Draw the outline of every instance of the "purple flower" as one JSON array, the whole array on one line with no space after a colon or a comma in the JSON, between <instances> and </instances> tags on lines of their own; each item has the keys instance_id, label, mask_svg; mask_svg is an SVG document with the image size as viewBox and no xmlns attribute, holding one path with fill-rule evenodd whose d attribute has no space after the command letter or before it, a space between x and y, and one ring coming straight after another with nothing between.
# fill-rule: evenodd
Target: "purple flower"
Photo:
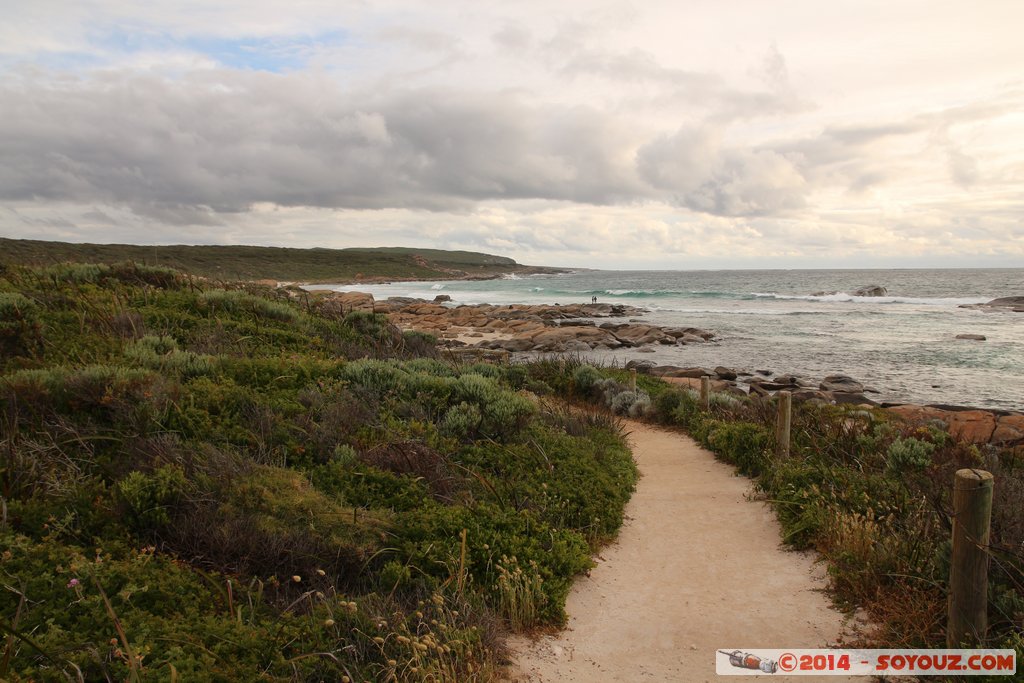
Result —
<instances>
[{"instance_id":1,"label":"purple flower","mask_svg":"<svg viewBox=\"0 0 1024 683\"><path fill-rule=\"evenodd\" d=\"M78 586L80 582L77 578L73 578L67 583L67 588L73 588Z\"/></svg>"}]
</instances>

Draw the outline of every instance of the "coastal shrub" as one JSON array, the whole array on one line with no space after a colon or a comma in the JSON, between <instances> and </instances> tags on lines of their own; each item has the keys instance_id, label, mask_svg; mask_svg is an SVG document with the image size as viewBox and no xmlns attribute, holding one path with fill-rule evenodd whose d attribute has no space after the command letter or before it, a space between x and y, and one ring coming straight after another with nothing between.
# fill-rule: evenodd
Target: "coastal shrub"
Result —
<instances>
[{"instance_id":1,"label":"coastal shrub","mask_svg":"<svg viewBox=\"0 0 1024 683\"><path fill-rule=\"evenodd\" d=\"M37 303L17 292L0 292L0 358L31 355L40 351L42 346L42 330Z\"/></svg>"},{"instance_id":2,"label":"coastal shrub","mask_svg":"<svg viewBox=\"0 0 1024 683\"><path fill-rule=\"evenodd\" d=\"M548 396L554 394L555 390L546 382L542 380L528 380L525 384L524 388L528 391L538 396Z\"/></svg>"},{"instance_id":3,"label":"coastal shrub","mask_svg":"<svg viewBox=\"0 0 1024 683\"><path fill-rule=\"evenodd\" d=\"M483 421L482 413L476 405L467 403L463 400L460 404L451 406L445 415L441 424L441 433L461 441L471 438L476 435Z\"/></svg>"},{"instance_id":4,"label":"coastal shrub","mask_svg":"<svg viewBox=\"0 0 1024 683\"><path fill-rule=\"evenodd\" d=\"M544 404L542 416L546 422L559 431L575 437L585 436L596 431L620 435L624 433L622 420L613 414L596 406L564 407L553 404Z\"/></svg>"},{"instance_id":5,"label":"coastal shrub","mask_svg":"<svg viewBox=\"0 0 1024 683\"><path fill-rule=\"evenodd\" d=\"M890 472L899 473L910 471L921 471L931 463L931 456L936 447L934 444L911 437L904 438L900 437L893 441L889 446L887 452L887 468Z\"/></svg>"},{"instance_id":6,"label":"coastal shrub","mask_svg":"<svg viewBox=\"0 0 1024 683\"><path fill-rule=\"evenodd\" d=\"M348 380L353 384L366 389L380 396L397 390L405 385L407 373L394 364L383 360L366 359L351 362L344 365L341 370L341 377Z\"/></svg>"},{"instance_id":7,"label":"coastal shrub","mask_svg":"<svg viewBox=\"0 0 1024 683\"><path fill-rule=\"evenodd\" d=\"M522 626L528 627L543 623L564 623L564 602L571 585L571 577L590 566L589 546L578 532L551 527L527 511L519 512L489 504L477 504L471 508L442 506L436 504L401 514L396 530L401 554L405 564L415 567L425 575L442 581L459 575L459 566L483 592L488 603L507 620L518 618ZM527 611L498 580L499 572L496 566L504 556L519 567L530 567L536 574L542 596L533 595L532 610ZM466 551L464 560L460 540L465 529Z\"/></svg>"},{"instance_id":8,"label":"coastal shrub","mask_svg":"<svg viewBox=\"0 0 1024 683\"><path fill-rule=\"evenodd\" d=\"M738 468L741 473L751 476L757 476L764 472L769 465L769 450L774 441L772 433L763 426L751 423L714 420L709 422L707 429L706 445Z\"/></svg>"},{"instance_id":9,"label":"coastal shrub","mask_svg":"<svg viewBox=\"0 0 1024 683\"><path fill-rule=\"evenodd\" d=\"M431 496L425 482L414 477L383 471L367 465L352 451L356 457L352 459L345 457L313 468L309 475L312 485L338 503L356 508L404 511L417 509Z\"/></svg>"},{"instance_id":10,"label":"coastal shrub","mask_svg":"<svg viewBox=\"0 0 1024 683\"><path fill-rule=\"evenodd\" d=\"M125 357L146 368L166 373L171 372L185 378L208 373L212 367L212 357L181 350L174 338L166 335L147 335L127 346L125 350Z\"/></svg>"},{"instance_id":11,"label":"coastal shrub","mask_svg":"<svg viewBox=\"0 0 1024 683\"><path fill-rule=\"evenodd\" d=\"M716 391L711 391L708 397L710 407L722 411L737 411L743 407L743 399L728 393Z\"/></svg>"},{"instance_id":12,"label":"coastal shrub","mask_svg":"<svg viewBox=\"0 0 1024 683\"><path fill-rule=\"evenodd\" d=\"M355 464L358 459L358 453L350 445L344 444L340 444L334 447L331 459L332 463L343 468L350 467Z\"/></svg>"},{"instance_id":13,"label":"coastal shrub","mask_svg":"<svg viewBox=\"0 0 1024 683\"><path fill-rule=\"evenodd\" d=\"M608 407L616 414L628 414L632 416L644 415L646 411L650 406L650 397L645 393L641 391L636 391L626 390L614 394Z\"/></svg>"},{"instance_id":14,"label":"coastal shrub","mask_svg":"<svg viewBox=\"0 0 1024 683\"><path fill-rule=\"evenodd\" d=\"M474 363L460 369L460 375L479 375L490 379L497 380L502 379L504 375L503 369L495 364L487 363Z\"/></svg>"},{"instance_id":15,"label":"coastal shrub","mask_svg":"<svg viewBox=\"0 0 1024 683\"><path fill-rule=\"evenodd\" d=\"M75 284L94 283L98 281L101 276L109 271L109 266L95 264L75 263L66 263L49 266L38 271L41 276L48 279L55 284L71 283Z\"/></svg>"},{"instance_id":16,"label":"coastal shrub","mask_svg":"<svg viewBox=\"0 0 1024 683\"><path fill-rule=\"evenodd\" d=\"M660 392L652 398L653 418L659 422L670 424L674 422L673 414L683 400L685 390L673 387Z\"/></svg>"},{"instance_id":17,"label":"coastal shrub","mask_svg":"<svg viewBox=\"0 0 1024 683\"><path fill-rule=\"evenodd\" d=\"M134 529L143 533L158 530L170 522L169 509L177 503L185 492L188 485L184 471L178 465L163 465L150 474L134 471L117 483L117 492L120 499L124 504L129 522Z\"/></svg>"},{"instance_id":18,"label":"coastal shrub","mask_svg":"<svg viewBox=\"0 0 1024 683\"><path fill-rule=\"evenodd\" d=\"M402 331L402 347L404 352L404 356L413 358L434 357L438 356L437 337L424 332L411 330Z\"/></svg>"},{"instance_id":19,"label":"coastal shrub","mask_svg":"<svg viewBox=\"0 0 1024 683\"><path fill-rule=\"evenodd\" d=\"M298 321L300 317L299 312L291 306L280 301L276 301L240 290L213 289L205 291L200 294L199 300L212 311L220 310L228 312L242 312L251 314L258 318L262 318L289 323Z\"/></svg>"},{"instance_id":20,"label":"coastal shrub","mask_svg":"<svg viewBox=\"0 0 1024 683\"><path fill-rule=\"evenodd\" d=\"M628 411L629 416L636 419L647 418L653 413L653 407L650 396L641 391L637 398L629 408Z\"/></svg>"},{"instance_id":21,"label":"coastal shrub","mask_svg":"<svg viewBox=\"0 0 1024 683\"><path fill-rule=\"evenodd\" d=\"M342 327L358 337L361 345L367 350L362 354L377 357L415 357L418 352L428 356L436 356L438 351L426 348L426 339L411 337L408 344L402 332L390 322L386 314L361 311L354 311L347 314L342 321Z\"/></svg>"},{"instance_id":22,"label":"coastal shrub","mask_svg":"<svg viewBox=\"0 0 1024 683\"><path fill-rule=\"evenodd\" d=\"M453 474L450 459L424 442L409 439L384 442L366 450L360 454L360 460L376 469L411 478L426 485L432 494L440 500L450 500L459 483Z\"/></svg>"},{"instance_id":23,"label":"coastal shrub","mask_svg":"<svg viewBox=\"0 0 1024 683\"><path fill-rule=\"evenodd\" d=\"M154 418L165 410L168 396L164 381L157 374L144 370L104 365L91 365L79 368L53 367L42 369L18 371L2 377L0 398L9 405L18 405L31 413L40 412L84 413L115 420Z\"/></svg>"},{"instance_id":24,"label":"coastal shrub","mask_svg":"<svg viewBox=\"0 0 1024 683\"><path fill-rule=\"evenodd\" d=\"M523 396L509 392L505 393L485 405L483 411L484 418L483 427L484 433L499 439L509 438L523 428L527 422L536 412L536 407L531 400Z\"/></svg>"},{"instance_id":25,"label":"coastal shrub","mask_svg":"<svg viewBox=\"0 0 1024 683\"><path fill-rule=\"evenodd\" d=\"M437 377L453 377L457 374L453 366L435 358L420 357L403 362L403 367L411 373L431 375Z\"/></svg>"},{"instance_id":26,"label":"coastal shrub","mask_svg":"<svg viewBox=\"0 0 1024 683\"><path fill-rule=\"evenodd\" d=\"M109 276L127 284L137 284L166 289L183 286L185 279L181 272L168 267L142 264L128 261L115 264L109 267Z\"/></svg>"},{"instance_id":27,"label":"coastal shrub","mask_svg":"<svg viewBox=\"0 0 1024 683\"><path fill-rule=\"evenodd\" d=\"M596 383L603 378L600 372L595 368L589 365L581 365L574 370L572 374L572 378L576 393L581 396L588 397L593 389Z\"/></svg>"},{"instance_id":28,"label":"coastal shrub","mask_svg":"<svg viewBox=\"0 0 1024 683\"><path fill-rule=\"evenodd\" d=\"M661 404L665 407L673 406L671 410L671 421L687 429L692 431L703 417L703 411L700 401L699 394L691 389L685 389L671 395Z\"/></svg>"},{"instance_id":29,"label":"coastal shrub","mask_svg":"<svg viewBox=\"0 0 1024 683\"><path fill-rule=\"evenodd\" d=\"M489 378L479 374L467 373L459 376L455 385L455 394L462 400L480 405L490 402L496 399L501 392L499 385L493 378Z\"/></svg>"}]
</instances>

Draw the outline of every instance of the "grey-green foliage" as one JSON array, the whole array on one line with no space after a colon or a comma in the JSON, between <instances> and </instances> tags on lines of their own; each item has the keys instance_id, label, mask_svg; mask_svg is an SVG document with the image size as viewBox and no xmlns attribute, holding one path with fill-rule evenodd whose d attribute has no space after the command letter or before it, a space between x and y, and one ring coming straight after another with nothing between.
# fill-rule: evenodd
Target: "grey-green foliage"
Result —
<instances>
[{"instance_id":1,"label":"grey-green foliage","mask_svg":"<svg viewBox=\"0 0 1024 683\"><path fill-rule=\"evenodd\" d=\"M40 275L51 279L55 282L63 282L80 284L97 282L102 275L110 271L110 267L106 265L75 263L65 263L49 266L39 270Z\"/></svg>"},{"instance_id":2,"label":"grey-green foliage","mask_svg":"<svg viewBox=\"0 0 1024 683\"><path fill-rule=\"evenodd\" d=\"M104 387L134 383L147 383L155 379L154 375L147 371L120 366L90 365L77 368L55 366L47 368L18 370L3 377L4 381L14 386L31 386L57 394L68 392L79 386Z\"/></svg>"},{"instance_id":3,"label":"grey-green foliage","mask_svg":"<svg viewBox=\"0 0 1024 683\"><path fill-rule=\"evenodd\" d=\"M240 290L234 290L215 289L203 292L198 299L211 308L232 312L247 312L259 317L286 322L296 322L300 317L299 312L287 304L251 294Z\"/></svg>"},{"instance_id":4,"label":"grey-green foliage","mask_svg":"<svg viewBox=\"0 0 1024 683\"><path fill-rule=\"evenodd\" d=\"M574 370L573 375L573 380L577 393L585 396L590 394L596 383L602 380L602 375L597 369L589 365L581 365Z\"/></svg>"},{"instance_id":5,"label":"grey-green foliage","mask_svg":"<svg viewBox=\"0 0 1024 683\"><path fill-rule=\"evenodd\" d=\"M496 365L489 363L475 363L466 367L462 370L461 374L475 374L494 379L500 379L503 375L503 369Z\"/></svg>"},{"instance_id":6,"label":"grey-green foliage","mask_svg":"<svg viewBox=\"0 0 1024 683\"><path fill-rule=\"evenodd\" d=\"M345 444L339 444L334 449L332 456L332 461L344 467L349 467L355 464L358 460L358 454L352 446Z\"/></svg>"},{"instance_id":7,"label":"grey-green foliage","mask_svg":"<svg viewBox=\"0 0 1024 683\"><path fill-rule=\"evenodd\" d=\"M461 441L469 437L475 436L482 423L483 417L479 408L475 405L463 402L449 408L441 422L440 427L442 433Z\"/></svg>"},{"instance_id":8,"label":"grey-green foliage","mask_svg":"<svg viewBox=\"0 0 1024 683\"><path fill-rule=\"evenodd\" d=\"M180 349L175 339L169 336L147 335L129 345L125 350L125 357L144 367L166 373L173 372L185 378L209 373L212 367L212 357Z\"/></svg>"},{"instance_id":9,"label":"grey-green foliage","mask_svg":"<svg viewBox=\"0 0 1024 683\"><path fill-rule=\"evenodd\" d=\"M496 381L478 374L464 374L459 377L455 386L456 392L461 399L472 403L483 404L495 400L502 391Z\"/></svg>"},{"instance_id":10,"label":"grey-green foliage","mask_svg":"<svg viewBox=\"0 0 1024 683\"><path fill-rule=\"evenodd\" d=\"M404 387L407 380L408 373L393 363L387 361L372 359L365 359L352 362L345 365L342 371L342 377L354 384L381 394L392 392Z\"/></svg>"},{"instance_id":11,"label":"grey-green foliage","mask_svg":"<svg viewBox=\"0 0 1024 683\"><path fill-rule=\"evenodd\" d=\"M37 307L34 301L17 292L0 292L0 322L22 319L27 315L37 311Z\"/></svg>"},{"instance_id":12,"label":"grey-green foliage","mask_svg":"<svg viewBox=\"0 0 1024 683\"><path fill-rule=\"evenodd\" d=\"M536 407L530 400L522 396L509 392L504 392L497 399L483 406L483 413L485 417L485 426L489 432L495 435L506 435L519 429L524 425L526 420L536 412Z\"/></svg>"},{"instance_id":13,"label":"grey-green foliage","mask_svg":"<svg viewBox=\"0 0 1024 683\"><path fill-rule=\"evenodd\" d=\"M651 416L654 409L650 396L643 391L639 391L636 399L628 410L629 416L635 418L643 418Z\"/></svg>"},{"instance_id":14,"label":"grey-green foliage","mask_svg":"<svg viewBox=\"0 0 1024 683\"><path fill-rule=\"evenodd\" d=\"M931 463L931 456L935 449L935 445L929 442L923 441L910 437L905 438L901 437L893 441L890 445L887 452L887 469L891 472L901 472L913 470L921 470Z\"/></svg>"},{"instance_id":15,"label":"grey-green foliage","mask_svg":"<svg viewBox=\"0 0 1024 683\"><path fill-rule=\"evenodd\" d=\"M405 369L414 373L423 373L439 377L453 377L456 373L452 366L436 359L430 358L419 358L403 362Z\"/></svg>"},{"instance_id":16,"label":"grey-green foliage","mask_svg":"<svg viewBox=\"0 0 1024 683\"><path fill-rule=\"evenodd\" d=\"M613 378L602 378L593 383L592 392L603 397L604 404L610 408L616 396L628 389Z\"/></svg>"},{"instance_id":17,"label":"grey-green foliage","mask_svg":"<svg viewBox=\"0 0 1024 683\"><path fill-rule=\"evenodd\" d=\"M502 388L496 380L476 374L464 374L455 382L453 399L477 406L482 416L481 431L489 436L499 437L513 433L524 425L527 418L535 413L536 407L529 399Z\"/></svg>"},{"instance_id":18,"label":"grey-green foliage","mask_svg":"<svg viewBox=\"0 0 1024 683\"><path fill-rule=\"evenodd\" d=\"M624 414L634 417L641 417L647 415L651 409L651 403L649 395L640 390L636 391L626 389L614 394L609 404L609 408L615 413L620 415Z\"/></svg>"},{"instance_id":19,"label":"grey-green foliage","mask_svg":"<svg viewBox=\"0 0 1024 683\"><path fill-rule=\"evenodd\" d=\"M743 400L736 396L723 392L714 391L709 394L709 402L712 406L730 409L735 409L743 406Z\"/></svg>"}]
</instances>

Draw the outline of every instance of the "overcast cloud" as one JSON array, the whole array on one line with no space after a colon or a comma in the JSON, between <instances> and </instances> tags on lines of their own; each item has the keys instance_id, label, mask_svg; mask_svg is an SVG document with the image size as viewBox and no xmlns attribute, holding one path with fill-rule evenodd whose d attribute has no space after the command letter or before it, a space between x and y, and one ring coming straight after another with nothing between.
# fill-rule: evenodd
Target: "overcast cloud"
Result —
<instances>
[{"instance_id":1,"label":"overcast cloud","mask_svg":"<svg viewBox=\"0 0 1024 683\"><path fill-rule=\"evenodd\" d=\"M236 243L327 247L403 245L490 251L531 263L605 267L1024 266L1024 55L1015 32L1024 21L1024 4L994 1L972 8L953 2L793 2L780 9L752 0L674 3L524 2L491 8L463 1L363 3L191 1L153 5L105 0L39 0L0 9L0 234L12 237L135 243Z\"/></svg>"}]
</instances>

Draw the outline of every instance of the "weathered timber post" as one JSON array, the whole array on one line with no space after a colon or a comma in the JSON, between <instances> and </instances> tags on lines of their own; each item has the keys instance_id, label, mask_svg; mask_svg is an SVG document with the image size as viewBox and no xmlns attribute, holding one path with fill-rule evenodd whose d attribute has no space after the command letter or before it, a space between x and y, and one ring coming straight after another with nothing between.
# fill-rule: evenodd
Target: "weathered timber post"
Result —
<instances>
[{"instance_id":1,"label":"weathered timber post","mask_svg":"<svg viewBox=\"0 0 1024 683\"><path fill-rule=\"evenodd\" d=\"M635 393L637 389L637 372L636 368L630 368L630 374L631 390Z\"/></svg>"},{"instance_id":2,"label":"weathered timber post","mask_svg":"<svg viewBox=\"0 0 1024 683\"><path fill-rule=\"evenodd\" d=\"M707 410L710 406L710 386L711 378L707 375L701 376L700 399L703 406Z\"/></svg>"},{"instance_id":3,"label":"weathered timber post","mask_svg":"<svg viewBox=\"0 0 1024 683\"><path fill-rule=\"evenodd\" d=\"M948 607L947 644L949 648L957 648L964 644L979 645L985 642L987 630L987 610L990 525L994 480L992 473L975 469L960 469L954 477L952 550Z\"/></svg>"},{"instance_id":4,"label":"weathered timber post","mask_svg":"<svg viewBox=\"0 0 1024 683\"><path fill-rule=\"evenodd\" d=\"M788 457L790 453L790 441L792 406L792 394L788 391L780 391L777 395L778 404L776 434L777 452L780 457Z\"/></svg>"}]
</instances>

